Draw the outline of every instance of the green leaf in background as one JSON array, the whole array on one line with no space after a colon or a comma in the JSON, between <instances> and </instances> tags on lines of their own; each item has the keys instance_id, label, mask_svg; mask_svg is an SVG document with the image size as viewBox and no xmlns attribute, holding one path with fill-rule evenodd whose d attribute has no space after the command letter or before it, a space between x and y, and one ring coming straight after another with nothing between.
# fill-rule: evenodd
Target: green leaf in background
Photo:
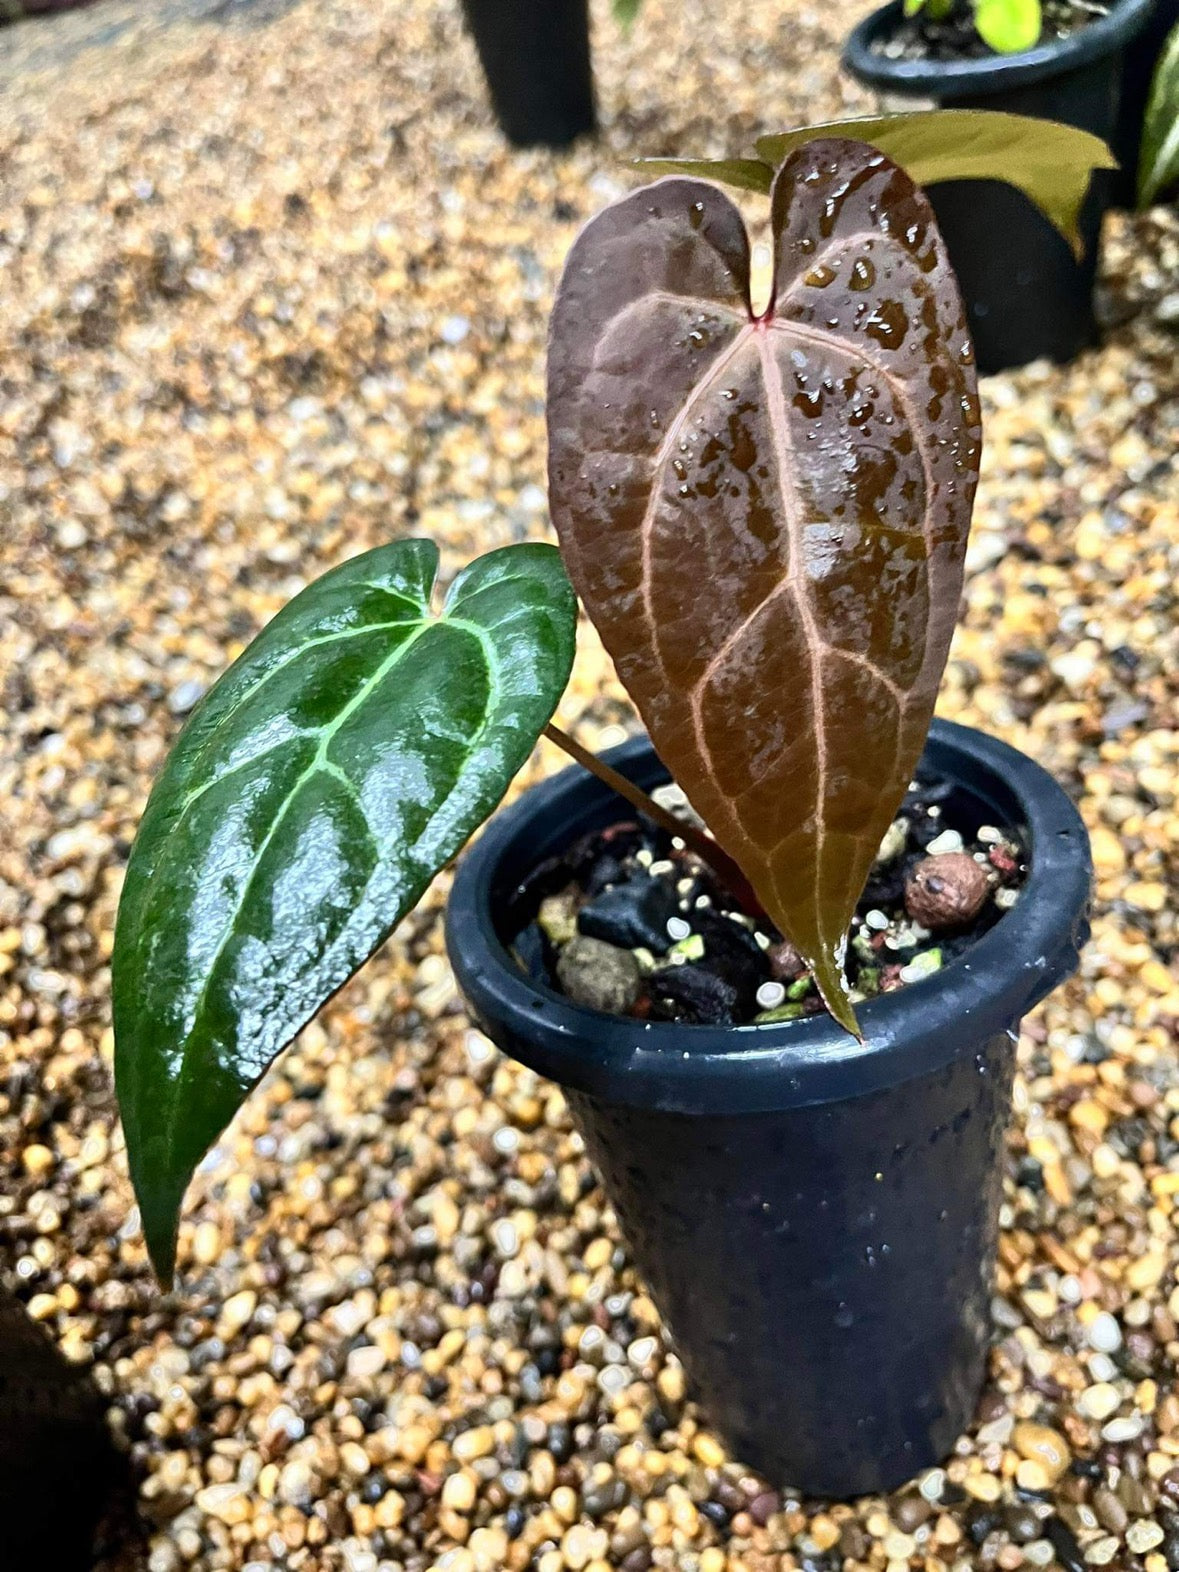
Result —
<instances>
[{"instance_id":1,"label":"green leaf in background","mask_svg":"<svg viewBox=\"0 0 1179 1572\"><path fill-rule=\"evenodd\" d=\"M1155 71L1144 121L1137 179L1139 207L1147 207L1171 187L1179 183L1179 26L1169 36Z\"/></svg>"},{"instance_id":2,"label":"green leaf in background","mask_svg":"<svg viewBox=\"0 0 1179 1572\"><path fill-rule=\"evenodd\" d=\"M643 159L635 162L645 173L696 176L741 189L768 194L775 172L792 150L822 137L843 136L869 143L894 160L922 187L950 179L999 179L1018 187L1060 231L1079 257L1084 246L1077 223L1093 170L1118 167L1107 145L1094 135L1054 121L985 110L931 110L829 122L757 139L758 159L701 160L681 159ZM1179 156L1175 118L1165 123L1173 156ZM1179 86L1171 86L1172 102L1179 100ZM1179 77L1179 68L1172 59L1172 78Z\"/></svg>"},{"instance_id":3,"label":"green leaf in background","mask_svg":"<svg viewBox=\"0 0 1179 1572\"><path fill-rule=\"evenodd\" d=\"M939 181L970 178L1004 180L1020 189L1063 234L1079 257L1083 248L1077 220L1094 170L1118 167L1107 145L1093 134L1050 120L983 110L933 110L854 120L844 120L757 139L757 151L763 161L776 169L793 149L818 138L839 135L869 142L906 170L912 179L926 187Z\"/></svg>"},{"instance_id":4,"label":"green leaf in background","mask_svg":"<svg viewBox=\"0 0 1179 1572\"><path fill-rule=\"evenodd\" d=\"M1042 25L1040 0L974 0L974 22L979 35L990 48L1001 54L1015 53L1030 49L1039 41Z\"/></svg>"},{"instance_id":5,"label":"green leaf in background","mask_svg":"<svg viewBox=\"0 0 1179 1572\"><path fill-rule=\"evenodd\" d=\"M612 0L612 9L615 19L622 27L628 33L635 21L641 8L642 0Z\"/></svg>"},{"instance_id":6,"label":"green leaf in background","mask_svg":"<svg viewBox=\"0 0 1179 1572\"><path fill-rule=\"evenodd\" d=\"M194 1168L279 1051L377 948L496 805L530 753L566 685L574 652L576 603L557 551L547 544L521 544L488 553L456 578L439 615L429 609L439 554L427 540L403 540L360 555L311 584L274 618L193 712L152 791L130 859L118 915L112 970L118 1096L149 1253L161 1281L172 1280L179 1209Z\"/></svg>"},{"instance_id":7,"label":"green leaf in background","mask_svg":"<svg viewBox=\"0 0 1179 1572\"><path fill-rule=\"evenodd\" d=\"M709 179L728 186L768 195L772 185L774 170L772 166L760 159L729 159L725 160L658 158L644 158L633 162L645 172L654 176L669 175L684 175Z\"/></svg>"}]
</instances>

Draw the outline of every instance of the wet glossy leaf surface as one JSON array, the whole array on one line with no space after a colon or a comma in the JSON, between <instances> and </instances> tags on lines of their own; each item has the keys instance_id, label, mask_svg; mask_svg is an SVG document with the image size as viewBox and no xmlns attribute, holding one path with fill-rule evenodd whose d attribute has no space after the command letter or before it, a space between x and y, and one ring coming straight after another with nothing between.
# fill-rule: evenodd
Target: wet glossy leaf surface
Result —
<instances>
[{"instance_id":1,"label":"wet glossy leaf surface","mask_svg":"<svg viewBox=\"0 0 1179 1572\"><path fill-rule=\"evenodd\" d=\"M112 965L117 1085L131 1168L152 1261L163 1280L171 1278L178 1210L193 1170L277 1053L382 942L497 803L535 744L567 681L574 648L576 603L555 547L527 543L487 554L456 579L439 616L429 610L439 554L431 541L405 540L362 554L312 584L269 624L194 711L154 787L132 852L120 906Z\"/></svg>"},{"instance_id":2,"label":"wet glossy leaf surface","mask_svg":"<svg viewBox=\"0 0 1179 1572\"><path fill-rule=\"evenodd\" d=\"M775 180L776 283L771 311L756 319L749 308L749 243L737 208L716 188L693 179L664 179L605 210L579 236L559 288L549 344L550 502L570 574L663 758L718 840L740 863L770 915L809 960L833 1014L855 1029L839 968L845 932L872 859L921 750L955 619L980 446L976 382L960 299L925 198L883 155L856 143L830 139L795 152Z\"/></svg>"}]
</instances>

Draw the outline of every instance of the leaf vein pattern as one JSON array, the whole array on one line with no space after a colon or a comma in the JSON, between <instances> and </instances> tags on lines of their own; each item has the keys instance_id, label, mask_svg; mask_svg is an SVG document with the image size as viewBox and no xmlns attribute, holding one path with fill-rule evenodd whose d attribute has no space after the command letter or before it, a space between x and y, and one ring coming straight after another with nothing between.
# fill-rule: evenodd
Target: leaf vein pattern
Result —
<instances>
[{"instance_id":1,"label":"leaf vein pattern","mask_svg":"<svg viewBox=\"0 0 1179 1572\"><path fill-rule=\"evenodd\" d=\"M763 333L758 337L758 348L766 390L768 412L775 442L779 491L790 544L790 557L787 576L803 625L810 659L811 697L816 749L816 827L815 862L818 871L821 867L825 835L824 805L827 799L828 767L827 742L820 667L820 652L822 645L805 575L799 498L786 461L795 457L781 374L767 334ZM817 884L812 893L816 934L822 931ZM771 870L771 878L782 899L776 872Z\"/></svg>"},{"instance_id":2,"label":"leaf vein pattern","mask_svg":"<svg viewBox=\"0 0 1179 1572\"><path fill-rule=\"evenodd\" d=\"M207 1002L209 991L267 852L292 806L309 780L328 763L327 748L350 715L363 704L374 689L403 658L427 629L434 625L432 621L422 623L410 638L396 647L341 710L330 726L325 728L315 754L293 784L282 806L260 842L248 877L244 880L234 912L227 922L225 932L207 968L205 979L192 1010L187 1035L195 1029ZM174 1146L177 1112L183 1101L181 1094L188 1076L191 1055L186 1054L175 1082L167 1124L167 1146Z\"/></svg>"},{"instance_id":3,"label":"leaf vein pattern","mask_svg":"<svg viewBox=\"0 0 1179 1572\"><path fill-rule=\"evenodd\" d=\"M651 647L665 680L669 677L659 646L656 631L658 624L651 598L651 547L655 515L662 499L662 476L690 414L700 399L728 368L754 332L753 324L747 322L724 351L715 357L707 369L688 392L656 453L653 463L651 488L640 526L641 560L641 588L645 620L649 633Z\"/></svg>"},{"instance_id":4,"label":"leaf vein pattern","mask_svg":"<svg viewBox=\"0 0 1179 1572\"><path fill-rule=\"evenodd\" d=\"M239 694L224 715L218 717L219 728L229 722L247 702L254 698L271 679L290 666L308 650L366 635L396 628L414 626L422 621L420 616L412 619L374 623L344 630L306 641L290 654L265 671L258 679ZM178 811L177 822L181 821L197 801L209 790L240 769L272 750L268 748L230 767L194 790ZM272 746L276 747L303 733L292 733Z\"/></svg>"}]
</instances>

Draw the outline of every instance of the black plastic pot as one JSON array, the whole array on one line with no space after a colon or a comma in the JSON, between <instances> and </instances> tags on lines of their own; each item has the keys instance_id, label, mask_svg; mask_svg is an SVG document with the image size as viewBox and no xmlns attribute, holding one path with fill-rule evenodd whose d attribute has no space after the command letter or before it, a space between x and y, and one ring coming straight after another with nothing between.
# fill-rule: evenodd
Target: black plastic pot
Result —
<instances>
[{"instance_id":1,"label":"black plastic pot","mask_svg":"<svg viewBox=\"0 0 1179 1572\"><path fill-rule=\"evenodd\" d=\"M1002 181L950 181L931 184L929 194L966 302L979 368L986 373L1017 366L1042 356L1065 362L1097 340L1093 295L1101 222L1116 192L1112 171L1096 171L1080 218L1084 252L1079 262L1062 236L1022 193ZM873 46L893 33L902 19L902 0L893 0L855 27L844 50L843 64L857 79L886 95L933 99L939 106L996 110L1060 121L1094 133L1112 145L1117 134L1124 50L1149 20L1153 0L1118 0L1108 15L1068 36L1015 55L952 61L892 60L874 52Z\"/></svg>"},{"instance_id":2,"label":"black plastic pot","mask_svg":"<svg viewBox=\"0 0 1179 1572\"><path fill-rule=\"evenodd\" d=\"M497 119L513 145L563 147L596 129L587 0L462 0L464 16L477 48Z\"/></svg>"},{"instance_id":3,"label":"black plastic pot","mask_svg":"<svg viewBox=\"0 0 1179 1572\"><path fill-rule=\"evenodd\" d=\"M775 1482L835 1497L891 1488L946 1454L971 1417L984 1371L1004 1132L1019 1017L1073 970L1087 927L1090 868L1085 830L1069 799L1041 768L1000 742L956 725L935 721L922 768L961 784L945 815L1020 827L1031 849L1031 875L1015 907L940 975L862 1006L863 1046L824 1015L779 1026L720 1028L643 1023L588 1011L526 977L508 954L515 891L542 860L630 811L585 770L567 769L497 816L459 866L447 914L447 944L456 976L476 1019L504 1051L559 1082L706 1414L739 1459ZM613 765L648 789L668 774L642 737L606 755Z\"/></svg>"}]
</instances>

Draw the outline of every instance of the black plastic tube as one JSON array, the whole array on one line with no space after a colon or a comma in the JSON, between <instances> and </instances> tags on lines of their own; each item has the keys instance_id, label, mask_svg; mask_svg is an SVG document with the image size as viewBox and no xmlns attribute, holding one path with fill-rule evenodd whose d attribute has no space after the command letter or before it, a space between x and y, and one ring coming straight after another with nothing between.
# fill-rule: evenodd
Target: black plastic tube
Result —
<instances>
[{"instance_id":1,"label":"black plastic tube","mask_svg":"<svg viewBox=\"0 0 1179 1572\"><path fill-rule=\"evenodd\" d=\"M1081 214L1082 257L1078 260L1063 237L1023 193L1005 182L969 180L932 183L928 192L961 287L980 371L996 372L1043 356L1065 362L1097 340L1093 296L1101 223L1117 189L1113 171L1096 172ZM854 77L883 94L933 99L939 106L996 110L1059 121L1093 133L1111 144L1117 140L1124 50L1148 22L1154 0L1119 0L1107 15L1072 34L1018 54L952 61L891 59L876 52L874 45L893 34L902 19L902 0L892 0L852 30L842 60Z\"/></svg>"},{"instance_id":2,"label":"black plastic tube","mask_svg":"<svg viewBox=\"0 0 1179 1572\"><path fill-rule=\"evenodd\" d=\"M1030 875L1014 908L939 975L861 1006L862 1045L826 1016L775 1026L729 1028L643 1023L586 1010L525 976L506 950L514 892L540 862L628 811L592 776L575 766L535 789L495 819L458 867L447 914L447 944L456 976L477 1021L503 1050L559 1082L702 1405L737 1457L775 1482L834 1497L892 1488L946 1454L971 1416L982 1378L1014 1045L1020 1016L1073 970L1086 935L1091 872L1086 834L1076 810L1051 777L1013 748L965 728L935 720L922 768L956 782L976 819L1019 828L1030 850ZM648 789L668 776L645 738L606 755L614 766Z\"/></svg>"},{"instance_id":3,"label":"black plastic tube","mask_svg":"<svg viewBox=\"0 0 1179 1572\"><path fill-rule=\"evenodd\" d=\"M587 0L462 0L464 16L475 42L499 125L513 145L564 147L583 134L592 134L596 127Z\"/></svg>"}]
</instances>

